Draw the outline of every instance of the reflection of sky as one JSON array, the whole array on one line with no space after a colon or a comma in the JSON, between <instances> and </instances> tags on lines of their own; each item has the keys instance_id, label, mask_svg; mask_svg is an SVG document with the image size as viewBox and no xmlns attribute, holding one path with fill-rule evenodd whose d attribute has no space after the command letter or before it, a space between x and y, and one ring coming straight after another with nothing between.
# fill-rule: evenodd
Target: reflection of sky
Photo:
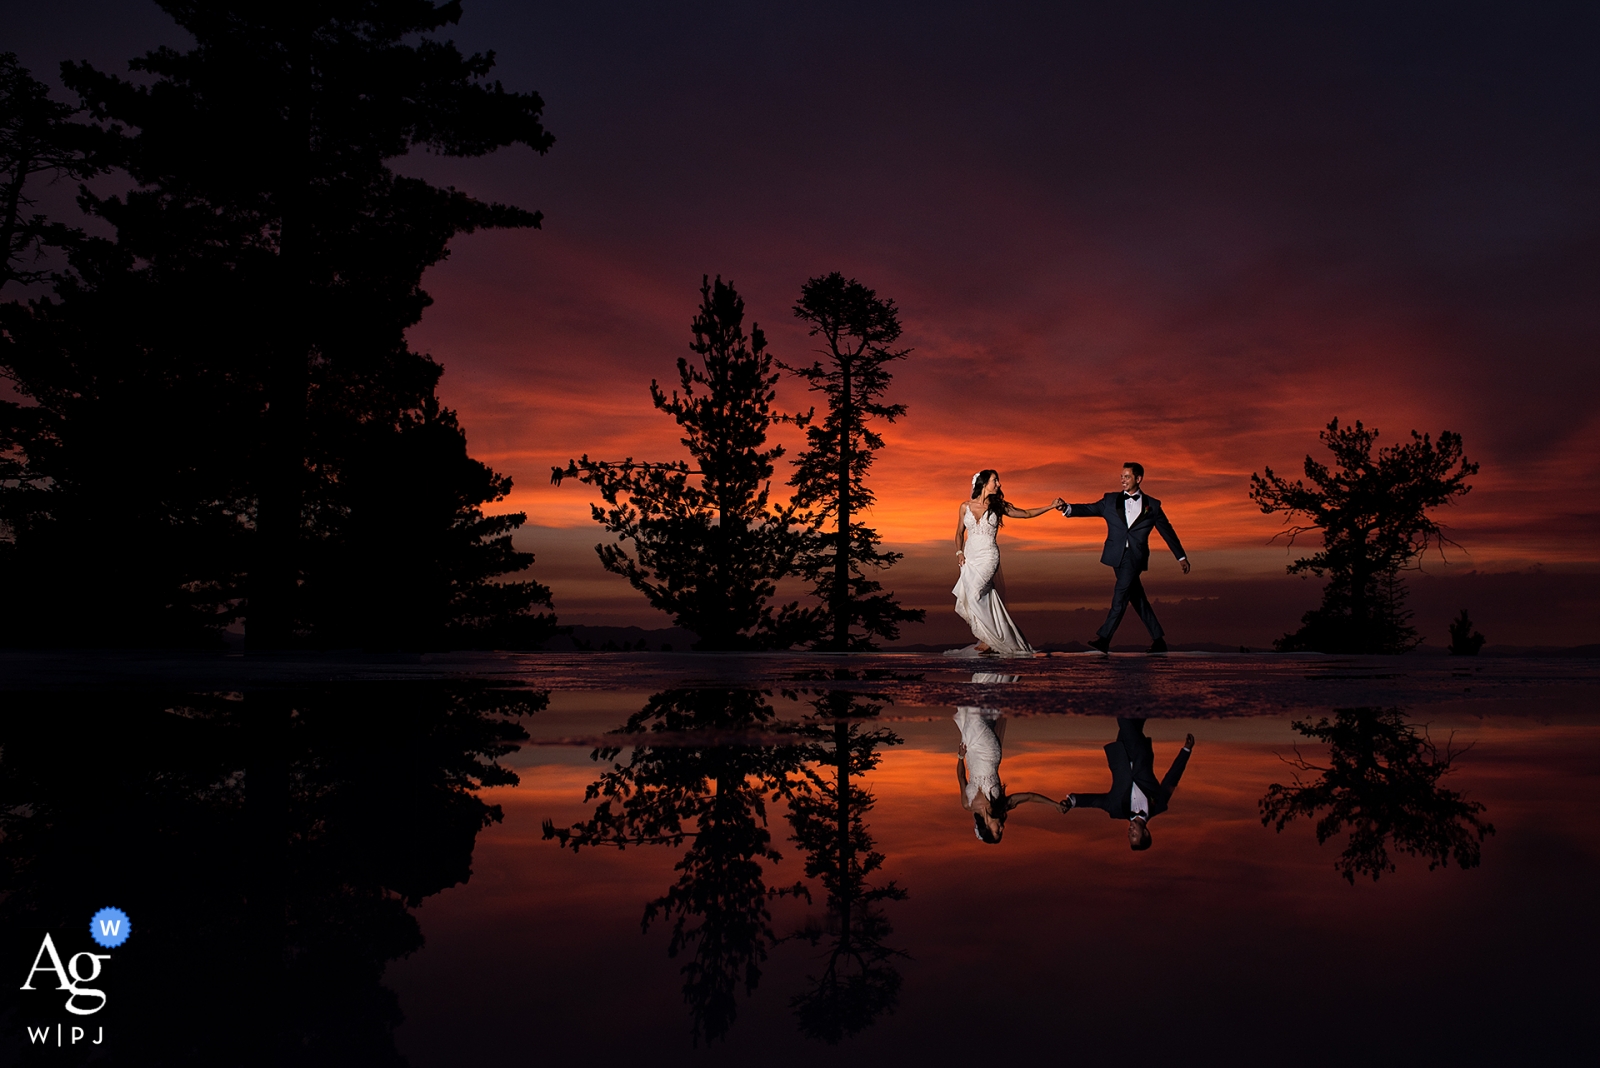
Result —
<instances>
[{"instance_id":1,"label":"reflection of sky","mask_svg":"<svg viewBox=\"0 0 1600 1068\"><path fill-rule=\"evenodd\" d=\"M445 398L460 409L475 452L517 478L512 503L545 528L527 535L567 621L665 623L592 560L587 505L583 488L545 486L549 466L573 456L672 456L677 435L648 405L646 386L684 352L700 274L732 277L783 359L801 359L809 346L786 311L805 276L840 268L899 301L914 354L899 370L895 396L911 406L874 473L879 528L914 557L903 583L932 585L960 489L979 466L1000 467L1013 497L1028 504L1111 489L1121 460L1141 459L1202 571L1228 586L1229 605L1187 627L1190 637L1260 643L1315 600L1281 577L1282 551L1260 548L1277 527L1245 499L1250 471L1295 469L1329 416L1364 419L1393 441L1410 429L1459 430L1484 470L1472 495L1445 516L1472 558L1452 571L1583 565L1590 588L1600 553L1595 516L1597 273L1600 70L1591 62L1597 15L1582 5L1463 8L1172 4L1113 10L903 5L535 5L477 0L454 35L468 47L496 49L507 86L542 91L557 144L547 159L519 151L465 166L424 159L410 165L481 194L543 209L544 231L465 237L426 283L437 300L412 338L446 365ZM155 10L83 1L0 15L7 42L41 73L65 55L107 63L170 37ZM1053 566L1031 594L1045 611L1068 611L1082 600L1070 585L1101 585L1090 527L1046 520L1008 525L1008 550ZM1460 581L1437 610L1469 594L1493 641L1595 642L1596 595L1544 605L1554 624L1526 617L1516 593ZM1151 589L1157 599L1203 596L1167 573Z\"/></svg>"},{"instance_id":2,"label":"reflection of sky","mask_svg":"<svg viewBox=\"0 0 1600 1068\"><path fill-rule=\"evenodd\" d=\"M1132 855L1119 823L1092 811L1062 816L1036 805L1016 809L1000 846L978 844L956 796L955 731L946 709L935 722L895 722L907 745L889 749L868 783L878 800L867 821L892 877L911 897L886 906L905 981L898 1009L844 1048L845 1061L1043 1053L1110 1056L1127 1047L1116 1022L1132 1000L1146 1005L1137 1044L1151 1056L1229 1050L1235 1063L1253 1063L1292 1046L1300 1063L1318 1063L1317 1051L1380 1047L1404 1053L1425 1040L1426 1060L1465 1055L1462 1064L1523 1041L1532 997L1548 998L1543 1048L1559 1048L1583 1014L1564 1015L1583 988L1530 977L1581 976L1600 940L1589 898L1600 864L1600 824L1571 802L1600 752L1600 731L1590 719L1438 714L1429 723L1434 738L1476 743L1444 784L1484 803L1499 833L1485 842L1482 868L1432 871L1412 857L1378 882L1348 886L1331 867L1340 842L1319 848L1304 821L1278 835L1260 825L1255 803L1269 782L1286 781L1291 732L1280 718L1149 721L1159 773L1191 729L1199 741L1170 811L1154 820L1155 848ZM826 1048L798 1041L787 1005L817 961L807 945L777 945L725 1046L690 1053L678 971L660 931L639 935L641 907L671 883L679 850L654 847L573 855L539 839L539 820L576 821L594 765L566 750L525 750L522 786L493 792L507 819L478 837L472 882L428 902L419 910L429 947L389 970L407 1017L401 1047L419 1065L509 1056L562 1063L584 1052L650 1048L652 1063L814 1063ZM1109 778L1100 748L1116 731L1109 719L1025 717L1010 722L1002 774L1009 787L1050 793L1103 789ZM769 885L799 877L800 860L777 808L770 823L785 860L770 868ZM821 909L780 902L773 911L780 935ZM1557 810L1570 814L1557 834L1548 817Z\"/></svg>"}]
</instances>

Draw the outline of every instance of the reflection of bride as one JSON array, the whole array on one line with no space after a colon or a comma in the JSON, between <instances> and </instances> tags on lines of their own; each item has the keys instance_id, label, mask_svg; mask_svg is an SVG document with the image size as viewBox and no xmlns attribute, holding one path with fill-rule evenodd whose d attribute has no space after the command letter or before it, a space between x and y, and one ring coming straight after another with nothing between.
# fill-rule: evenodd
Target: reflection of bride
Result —
<instances>
[{"instance_id":1,"label":"reflection of bride","mask_svg":"<svg viewBox=\"0 0 1600 1068\"><path fill-rule=\"evenodd\" d=\"M956 541L960 577L952 592L956 599L955 611L970 625L977 644L958 652L992 653L1004 656L1029 656L1035 653L1008 614L1003 603L1003 583L996 537L1004 516L1034 518L1061 505L1059 498L1051 505L1033 509L1020 509L1004 500L999 473L989 468L973 476L971 499L959 504Z\"/></svg>"},{"instance_id":2,"label":"reflection of bride","mask_svg":"<svg viewBox=\"0 0 1600 1068\"><path fill-rule=\"evenodd\" d=\"M1006 721L1000 710L961 705L953 716L963 739L958 745L957 775L963 807L974 815L975 835L986 844L997 844L1002 838L1007 815L1012 808L1030 801L1057 806L1053 800L1037 793L1007 794L998 774Z\"/></svg>"}]
</instances>

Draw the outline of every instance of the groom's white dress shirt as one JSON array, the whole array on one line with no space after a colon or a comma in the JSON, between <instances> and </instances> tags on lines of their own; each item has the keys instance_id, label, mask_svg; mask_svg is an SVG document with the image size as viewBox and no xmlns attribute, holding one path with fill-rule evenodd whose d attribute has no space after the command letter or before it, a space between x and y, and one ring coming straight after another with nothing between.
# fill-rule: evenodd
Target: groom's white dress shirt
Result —
<instances>
[{"instance_id":1,"label":"groom's white dress shirt","mask_svg":"<svg viewBox=\"0 0 1600 1068\"><path fill-rule=\"evenodd\" d=\"M1125 495L1124 505L1126 526L1130 529L1142 511L1142 495ZM1130 539L1125 547L1131 547L1131 539Z\"/></svg>"},{"instance_id":2,"label":"groom's white dress shirt","mask_svg":"<svg viewBox=\"0 0 1600 1068\"><path fill-rule=\"evenodd\" d=\"M1149 805L1147 797L1135 781L1132 786L1131 800L1130 804L1131 814L1130 819L1134 816L1143 817L1148 821ZM1189 746L1183 746L1180 752L1187 753L1191 751ZM1134 762L1130 761L1130 772Z\"/></svg>"},{"instance_id":3,"label":"groom's white dress shirt","mask_svg":"<svg viewBox=\"0 0 1600 1068\"><path fill-rule=\"evenodd\" d=\"M1135 780L1132 787L1131 806L1131 815L1148 818L1149 806L1148 799ZM1134 765L1130 760L1130 771Z\"/></svg>"},{"instance_id":4,"label":"groom's white dress shirt","mask_svg":"<svg viewBox=\"0 0 1600 1068\"><path fill-rule=\"evenodd\" d=\"M1126 525L1130 529L1143 510L1142 493L1133 495L1124 494L1124 504ZM1131 538L1125 541L1125 548L1131 548ZM1186 557L1180 557L1179 561L1186 559Z\"/></svg>"}]
</instances>

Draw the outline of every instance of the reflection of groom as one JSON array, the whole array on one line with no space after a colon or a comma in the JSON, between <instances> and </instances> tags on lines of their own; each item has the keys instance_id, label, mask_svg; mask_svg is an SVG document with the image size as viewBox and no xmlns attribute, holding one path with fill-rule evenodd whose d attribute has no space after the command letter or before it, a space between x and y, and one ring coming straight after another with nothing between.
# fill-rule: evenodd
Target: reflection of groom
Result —
<instances>
[{"instance_id":1,"label":"reflection of groom","mask_svg":"<svg viewBox=\"0 0 1600 1068\"><path fill-rule=\"evenodd\" d=\"M1145 718L1117 717L1118 737L1104 747L1112 777L1111 791L1101 794L1070 794L1061 806L1065 812L1078 807L1094 807L1106 810L1112 819L1128 819L1129 845L1135 851L1148 849L1153 842L1147 822L1168 809L1171 797L1183 774L1195 742L1194 736L1189 734L1164 779L1158 782L1154 776L1153 745L1144 732Z\"/></svg>"},{"instance_id":2,"label":"reflection of groom","mask_svg":"<svg viewBox=\"0 0 1600 1068\"><path fill-rule=\"evenodd\" d=\"M1177 557L1184 573L1189 573L1190 565L1178 539L1157 500L1142 493L1140 488L1144 472L1142 465L1130 462L1124 465L1121 478L1124 491L1107 493L1099 502L1063 505L1061 509L1065 516L1099 516L1105 519L1109 530L1100 561L1113 568L1116 576L1111 608L1105 621L1089 645L1103 652L1109 652L1111 640L1129 606L1133 607L1152 637L1151 653L1166 652L1164 633L1142 586L1141 574L1148 569L1150 531L1154 528Z\"/></svg>"}]
</instances>

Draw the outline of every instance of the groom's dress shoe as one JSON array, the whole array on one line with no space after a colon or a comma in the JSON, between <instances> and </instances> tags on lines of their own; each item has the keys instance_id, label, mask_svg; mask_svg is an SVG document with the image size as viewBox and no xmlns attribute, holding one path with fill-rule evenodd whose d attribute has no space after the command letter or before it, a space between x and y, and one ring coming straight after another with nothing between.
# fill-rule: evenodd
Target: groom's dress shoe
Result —
<instances>
[{"instance_id":1,"label":"groom's dress shoe","mask_svg":"<svg viewBox=\"0 0 1600 1068\"><path fill-rule=\"evenodd\" d=\"M1097 637L1087 643L1089 646L1105 654L1109 654L1110 638Z\"/></svg>"},{"instance_id":2,"label":"groom's dress shoe","mask_svg":"<svg viewBox=\"0 0 1600 1068\"><path fill-rule=\"evenodd\" d=\"M1162 638L1156 638L1148 648L1147 652L1151 654L1164 653L1168 651L1167 643Z\"/></svg>"}]
</instances>

